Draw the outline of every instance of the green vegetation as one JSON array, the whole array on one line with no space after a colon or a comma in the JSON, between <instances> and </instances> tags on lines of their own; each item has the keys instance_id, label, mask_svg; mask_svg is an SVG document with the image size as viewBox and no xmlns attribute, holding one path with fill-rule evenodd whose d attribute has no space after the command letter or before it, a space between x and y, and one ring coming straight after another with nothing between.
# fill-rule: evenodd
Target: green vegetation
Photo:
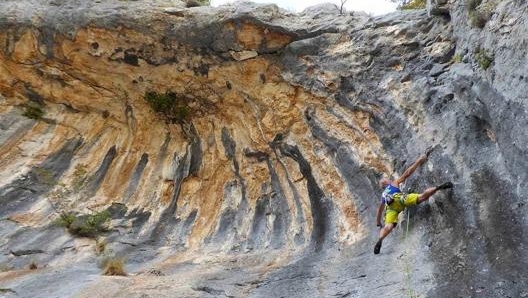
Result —
<instances>
[{"instance_id":1,"label":"green vegetation","mask_svg":"<svg viewBox=\"0 0 528 298\"><path fill-rule=\"evenodd\" d=\"M40 120L43 116L44 115L44 111L41 108L41 107L33 105L27 105L26 104L24 113L22 115L28 118L36 120Z\"/></svg>"},{"instance_id":2,"label":"green vegetation","mask_svg":"<svg viewBox=\"0 0 528 298\"><path fill-rule=\"evenodd\" d=\"M36 177L39 182L49 186L53 186L57 184L57 182L53 176L53 172L47 169L38 167L34 169L34 172Z\"/></svg>"},{"instance_id":3,"label":"green vegetation","mask_svg":"<svg viewBox=\"0 0 528 298\"><path fill-rule=\"evenodd\" d=\"M152 109L156 112L161 113L165 113L170 110L172 109L176 102L176 98L173 96L171 96L171 93L167 92L164 94L159 93L151 91L145 93L144 98L150 105Z\"/></svg>"},{"instance_id":4,"label":"green vegetation","mask_svg":"<svg viewBox=\"0 0 528 298\"><path fill-rule=\"evenodd\" d=\"M10 271L15 269L11 266L7 265L3 264L5 265L0 265L0 272L5 272ZM0 291L1 293L1 288Z\"/></svg>"},{"instance_id":5,"label":"green vegetation","mask_svg":"<svg viewBox=\"0 0 528 298\"><path fill-rule=\"evenodd\" d=\"M60 217L57 219L56 223L61 226L63 226L67 228L69 228L74 221L76 217L74 214L70 213L61 213Z\"/></svg>"},{"instance_id":6,"label":"green vegetation","mask_svg":"<svg viewBox=\"0 0 528 298\"><path fill-rule=\"evenodd\" d=\"M475 10L476 10L478 6L482 3L482 0L467 0L466 4L468 11Z\"/></svg>"},{"instance_id":7,"label":"green vegetation","mask_svg":"<svg viewBox=\"0 0 528 298\"><path fill-rule=\"evenodd\" d=\"M106 250L106 240L101 238L102 239L96 239L95 250L96 255L102 255Z\"/></svg>"},{"instance_id":8,"label":"green vegetation","mask_svg":"<svg viewBox=\"0 0 528 298\"><path fill-rule=\"evenodd\" d=\"M95 238L100 234L108 230L107 225L110 218L110 212L106 211L90 214L79 214L72 212L69 204L71 196L77 194L85 187L89 180L88 171L88 165L80 163L75 166L71 179L71 183L68 185L62 182L58 182L54 180L52 175L48 170L37 168L35 172L39 181L55 186L51 191L47 193L47 197L55 210L60 213L59 218L55 220L53 224L64 227L73 235L83 237L90 237Z\"/></svg>"},{"instance_id":9,"label":"green vegetation","mask_svg":"<svg viewBox=\"0 0 528 298\"><path fill-rule=\"evenodd\" d=\"M13 290L9 288L0 288L0 293L11 293L15 294L17 293ZM2 297L4 297L3 295Z\"/></svg>"},{"instance_id":10,"label":"green vegetation","mask_svg":"<svg viewBox=\"0 0 528 298\"><path fill-rule=\"evenodd\" d=\"M185 122L189 120L190 114L190 109L185 101L185 98L182 97L173 92L159 93L150 91L145 93L144 98L149 104L154 111L163 115L167 121L174 123L181 123Z\"/></svg>"},{"instance_id":11,"label":"green vegetation","mask_svg":"<svg viewBox=\"0 0 528 298\"><path fill-rule=\"evenodd\" d=\"M402 2L398 8L401 10L421 9L424 9L426 6L426 0L413 0L403 3Z\"/></svg>"},{"instance_id":12,"label":"green vegetation","mask_svg":"<svg viewBox=\"0 0 528 298\"><path fill-rule=\"evenodd\" d=\"M186 6L187 8L194 7L205 6L209 6L210 4L210 0L187 0L186 2Z\"/></svg>"},{"instance_id":13,"label":"green vegetation","mask_svg":"<svg viewBox=\"0 0 528 298\"><path fill-rule=\"evenodd\" d=\"M476 61L483 70L487 70L493 61L493 55L488 52L490 51L484 50L479 48L479 49L476 50L475 55L475 59Z\"/></svg>"},{"instance_id":14,"label":"green vegetation","mask_svg":"<svg viewBox=\"0 0 528 298\"><path fill-rule=\"evenodd\" d=\"M462 55L458 53L459 54L456 54L452 57L450 62L453 63L461 63L462 61Z\"/></svg>"},{"instance_id":15,"label":"green vegetation","mask_svg":"<svg viewBox=\"0 0 528 298\"><path fill-rule=\"evenodd\" d=\"M104 275L117 276L127 276L127 273L125 271L124 259L118 257L112 256L110 257L105 257L102 261L102 266L103 270L102 274Z\"/></svg>"},{"instance_id":16,"label":"green vegetation","mask_svg":"<svg viewBox=\"0 0 528 298\"><path fill-rule=\"evenodd\" d=\"M65 199L71 194L71 190L65 184L61 182L55 187L55 189L48 193L48 198L54 202L59 201L61 201Z\"/></svg>"},{"instance_id":17,"label":"green vegetation","mask_svg":"<svg viewBox=\"0 0 528 298\"><path fill-rule=\"evenodd\" d=\"M61 225L67 228L68 231L73 235L83 237L87 237L94 238L104 232L108 231L107 223L110 221L110 214L107 210L93 214L77 215L70 213L62 213L58 222Z\"/></svg>"},{"instance_id":18,"label":"green vegetation","mask_svg":"<svg viewBox=\"0 0 528 298\"><path fill-rule=\"evenodd\" d=\"M483 28L487 22L490 18L499 2L504 0L491 0L484 2L484 4L482 0L466 0L467 14L470 27L479 28Z\"/></svg>"},{"instance_id":19,"label":"green vegetation","mask_svg":"<svg viewBox=\"0 0 528 298\"><path fill-rule=\"evenodd\" d=\"M87 165L85 164L77 164L75 167L74 173L73 174L72 187L75 192L77 192L86 184L87 178Z\"/></svg>"},{"instance_id":20,"label":"green vegetation","mask_svg":"<svg viewBox=\"0 0 528 298\"><path fill-rule=\"evenodd\" d=\"M472 27L483 28L485 25L487 21L482 14L478 9L478 7L482 2L482 0L467 0L466 2L468 18L470 26Z\"/></svg>"},{"instance_id":21,"label":"green vegetation","mask_svg":"<svg viewBox=\"0 0 528 298\"><path fill-rule=\"evenodd\" d=\"M398 3L398 9L401 10L419 9L423 9L427 6L426 5L427 0L389 0L395 3Z\"/></svg>"},{"instance_id":22,"label":"green vegetation","mask_svg":"<svg viewBox=\"0 0 528 298\"><path fill-rule=\"evenodd\" d=\"M52 191L48 193L48 198L57 204L64 200L69 196L82 190L84 186L88 183L88 172L86 164L77 164L72 175L72 180L69 186L62 182L57 183L54 181L53 185L57 185ZM51 181L50 179L47 180Z\"/></svg>"}]
</instances>

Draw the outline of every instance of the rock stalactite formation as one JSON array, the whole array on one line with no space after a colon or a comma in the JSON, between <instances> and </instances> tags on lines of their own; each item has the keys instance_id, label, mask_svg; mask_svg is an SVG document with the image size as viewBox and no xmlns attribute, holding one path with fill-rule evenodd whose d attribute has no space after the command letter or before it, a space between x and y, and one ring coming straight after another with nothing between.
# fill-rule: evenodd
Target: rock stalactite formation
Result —
<instances>
[{"instance_id":1,"label":"rock stalactite formation","mask_svg":"<svg viewBox=\"0 0 528 298\"><path fill-rule=\"evenodd\" d=\"M528 297L526 217L528 125L527 3L519 0L429 1L427 11L402 11L379 17L353 12L342 13L333 5L320 5L295 15L274 6L238 2L231 6L186 8L180 1L132 1L27 0L0 2L0 236L0 286L2 295L17 297L472 297ZM406 184L403 190L418 192L447 180L456 183L452 191L439 193L422 205L409 209L400 229L385 241L381 256L371 254L377 235L375 217L380 191L376 181L384 175L398 175L428 147L434 148L429 160ZM101 259L124 256L128 278L99 277Z\"/></svg>"}]
</instances>

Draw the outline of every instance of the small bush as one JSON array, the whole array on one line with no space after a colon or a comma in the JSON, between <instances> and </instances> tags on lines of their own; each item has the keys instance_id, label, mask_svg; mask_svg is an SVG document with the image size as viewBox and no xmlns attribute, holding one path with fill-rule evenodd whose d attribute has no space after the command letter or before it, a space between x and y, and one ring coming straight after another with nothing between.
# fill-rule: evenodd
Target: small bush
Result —
<instances>
[{"instance_id":1,"label":"small bush","mask_svg":"<svg viewBox=\"0 0 528 298\"><path fill-rule=\"evenodd\" d=\"M105 239L98 239L96 240L95 251L96 255L101 255L105 252L106 248L106 244L107 244Z\"/></svg>"},{"instance_id":2,"label":"small bush","mask_svg":"<svg viewBox=\"0 0 528 298\"><path fill-rule=\"evenodd\" d=\"M72 187L75 192L77 192L85 185L87 178L87 166L84 164L77 164L74 171L73 176Z\"/></svg>"},{"instance_id":3,"label":"small bush","mask_svg":"<svg viewBox=\"0 0 528 298\"><path fill-rule=\"evenodd\" d=\"M64 227L69 228L74 221L76 217L74 214L70 213L61 213L59 218L58 218L56 223L59 225Z\"/></svg>"},{"instance_id":4,"label":"small bush","mask_svg":"<svg viewBox=\"0 0 528 298\"><path fill-rule=\"evenodd\" d=\"M62 226L66 227L68 231L72 234L76 236L87 237L95 238L102 233L108 231L108 227L106 225L110 219L110 213L106 210L101 212L89 215L76 215L69 213L62 213L59 222Z\"/></svg>"},{"instance_id":5,"label":"small bush","mask_svg":"<svg viewBox=\"0 0 528 298\"><path fill-rule=\"evenodd\" d=\"M31 105L27 105L23 114L22 115L28 118L36 120L40 120L43 117L44 113L44 112L40 107Z\"/></svg>"},{"instance_id":6,"label":"small bush","mask_svg":"<svg viewBox=\"0 0 528 298\"><path fill-rule=\"evenodd\" d=\"M450 62L453 63L461 63L462 61L462 55L460 54L455 54L452 58Z\"/></svg>"},{"instance_id":7,"label":"small bush","mask_svg":"<svg viewBox=\"0 0 528 298\"><path fill-rule=\"evenodd\" d=\"M47 194L48 198L56 204L61 204L65 199L73 194L77 193L82 190L85 185L89 182L88 176L87 165L83 164L77 164L72 175L72 180L70 185L66 185L66 184L62 182L58 182L53 179L53 175L46 175L46 173L41 173L43 170L37 171L39 181L48 181L49 186L55 186L55 188ZM44 179L49 176L51 178Z\"/></svg>"},{"instance_id":8,"label":"small bush","mask_svg":"<svg viewBox=\"0 0 528 298\"><path fill-rule=\"evenodd\" d=\"M179 96L173 92L159 93L150 91L145 93L144 98L149 104L154 111L161 114L165 117L167 121L174 123L180 123L184 122L188 120L191 114L191 110L187 105L185 99L181 96Z\"/></svg>"},{"instance_id":9,"label":"small bush","mask_svg":"<svg viewBox=\"0 0 528 298\"><path fill-rule=\"evenodd\" d=\"M35 270L39 268L38 267L36 263L35 262L31 262L29 266L30 271L31 270Z\"/></svg>"},{"instance_id":10,"label":"small bush","mask_svg":"<svg viewBox=\"0 0 528 298\"><path fill-rule=\"evenodd\" d=\"M475 10L476 10L478 6L482 3L482 0L467 0L466 5L468 9L468 11Z\"/></svg>"},{"instance_id":11,"label":"small bush","mask_svg":"<svg viewBox=\"0 0 528 298\"><path fill-rule=\"evenodd\" d=\"M473 12L468 12L469 23L471 27L478 28L483 28L487 22L487 20L486 18L481 12L477 11L471 11Z\"/></svg>"},{"instance_id":12,"label":"small bush","mask_svg":"<svg viewBox=\"0 0 528 298\"><path fill-rule=\"evenodd\" d=\"M127 272L126 274L125 269L124 259L122 258L117 257L113 256L115 257L108 257L104 259L103 258L102 264L103 270L102 274L104 275L115 276L127 276Z\"/></svg>"},{"instance_id":13,"label":"small bush","mask_svg":"<svg viewBox=\"0 0 528 298\"><path fill-rule=\"evenodd\" d=\"M187 8L203 6L209 6L210 4L210 0L187 0L186 2L186 6Z\"/></svg>"},{"instance_id":14,"label":"small bush","mask_svg":"<svg viewBox=\"0 0 528 298\"><path fill-rule=\"evenodd\" d=\"M158 113L165 113L171 110L176 103L176 97L171 95L173 93L167 92L164 94L151 91L145 93L144 98L149 104L154 111Z\"/></svg>"},{"instance_id":15,"label":"small bush","mask_svg":"<svg viewBox=\"0 0 528 298\"><path fill-rule=\"evenodd\" d=\"M500 0L488 1L484 2L484 4L482 0L466 0L467 14L470 27L479 28L483 28L491 17L496 7Z\"/></svg>"},{"instance_id":16,"label":"small bush","mask_svg":"<svg viewBox=\"0 0 528 298\"><path fill-rule=\"evenodd\" d=\"M412 0L407 3L403 4L398 8L402 10L420 9L424 9L426 6L426 0Z\"/></svg>"},{"instance_id":17,"label":"small bush","mask_svg":"<svg viewBox=\"0 0 528 298\"><path fill-rule=\"evenodd\" d=\"M467 0L466 2L468 21L469 19L469 25L472 27L476 27L480 28L484 27L486 21L478 10L478 6L481 4L482 0Z\"/></svg>"},{"instance_id":18,"label":"small bush","mask_svg":"<svg viewBox=\"0 0 528 298\"><path fill-rule=\"evenodd\" d=\"M35 168L34 168L33 172L38 181L39 182L48 186L54 186L58 183L54 177L54 173L50 170L42 167L37 167Z\"/></svg>"},{"instance_id":19,"label":"small bush","mask_svg":"<svg viewBox=\"0 0 528 298\"><path fill-rule=\"evenodd\" d=\"M479 65L483 70L487 70L493 61L493 57L488 51L481 49L477 49L477 50L475 53L475 59Z\"/></svg>"}]
</instances>

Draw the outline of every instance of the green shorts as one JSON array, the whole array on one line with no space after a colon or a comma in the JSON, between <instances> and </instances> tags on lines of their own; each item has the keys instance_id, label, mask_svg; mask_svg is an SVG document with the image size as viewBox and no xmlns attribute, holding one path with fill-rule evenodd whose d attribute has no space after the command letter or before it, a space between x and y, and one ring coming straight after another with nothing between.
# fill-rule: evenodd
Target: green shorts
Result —
<instances>
[{"instance_id":1,"label":"green shorts","mask_svg":"<svg viewBox=\"0 0 528 298\"><path fill-rule=\"evenodd\" d=\"M407 194L398 193L394 195L394 201L390 205L386 206L385 211L385 224L392 223L397 223L398 219L398 214L406 208L404 207L412 206L416 205L420 194L415 193Z\"/></svg>"}]
</instances>

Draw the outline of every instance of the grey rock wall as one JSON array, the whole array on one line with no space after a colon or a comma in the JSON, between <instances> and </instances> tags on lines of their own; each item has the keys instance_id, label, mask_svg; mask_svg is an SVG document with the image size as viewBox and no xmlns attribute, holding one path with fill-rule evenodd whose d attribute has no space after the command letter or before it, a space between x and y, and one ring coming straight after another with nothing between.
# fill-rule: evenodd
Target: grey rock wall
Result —
<instances>
[{"instance_id":1,"label":"grey rock wall","mask_svg":"<svg viewBox=\"0 0 528 298\"><path fill-rule=\"evenodd\" d=\"M97 258L85 250L74 251L85 244L55 226L24 227L7 217L25 210L51 189L45 174L50 171L54 180L61 177L85 140L73 137L25 176L0 184L0 208L2 235L0 264L17 270L27 266L32 257L55 268L32 275L10 276L12 269L0 274L1 295L27 297L71 296L156 297L447 297L528 297L526 220L528 184L528 118L527 3L522 1L485 1L473 8L465 1L428 0L427 10L397 12L375 18L359 13L339 15L334 5L317 6L295 15L271 6L242 3L221 8L184 8L181 2L106 2L95 5L77 1L5 1L0 4L4 16L0 20L0 27L14 32L26 26L38 26L40 43L46 47L47 59L52 59L57 35L73 39L77 30L88 25L107 30L123 26L194 50L189 55L210 63L194 67L195 75L206 78L214 63L223 66L233 62L229 51L253 51L250 60L257 56L280 68L279 79L314 96L319 102L300 107L312 148L303 147L303 141L286 131L255 150L236 137L245 128L225 126L232 121L219 120L219 143L234 179L222 177L219 212L186 206L181 190L189 179L200 180L211 138L194 126L187 127L181 152L168 152L169 136L162 144L157 157L170 162L172 190L166 205L146 203L133 210L111 204L112 219L120 223L108 237L113 249L128 256L132 276L121 280L103 279L93 280ZM430 158L406 183L403 190L417 192L446 181L454 181L454 190L436 194L430 201L409 210L397 229L385 240L381 255L371 254L377 235L375 216L380 190L376 183L383 174L398 175L428 147L434 148ZM350 195L361 230L359 239L350 244L339 239L339 223L344 220L340 205L311 155L327 160L339 175L336 183ZM154 163L155 180L164 167L156 156L142 152L123 188L123 207L141 190L141 181ZM118 160L119 147L106 146L83 194L85 199L94 198ZM174 64L185 55L153 54L135 49L118 62L138 66L140 60L156 67ZM390 165L391 174L366 161L371 157L357 142L339 133L341 123L367 140L373 132L381 147L372 146L373 159ZM0 139L6 141L30 128L29 120L2 113ZM249 24L266 32L264 40L251 50L227 24ZM251 199L246 165L263 168L270 179L261 185L261 196ZM212 229L193 252L187 252L193 229L202 221L213 221ZM369 115L366 127L354 127L347 118L355 112ZM487 21L477 26L470 20L477 10ZM167 24L157 13L183 20ZM165 31L157 32L148 24L161 22ZM38 91L26 93L29 100L40 101ZM329 115L339 120L335 126L328 124ZM280 35L282 43L272 43L272 35ZM300 173L303 187L291 176ZM213 89L229 84L212 82ZM36 13L41 17L41 23L33 24ZM260 75L259 85L271 79ZM148 199L157 200L157 189ZM250 106L248 96L241 101Z\"/></svg>"}]
</instances>

